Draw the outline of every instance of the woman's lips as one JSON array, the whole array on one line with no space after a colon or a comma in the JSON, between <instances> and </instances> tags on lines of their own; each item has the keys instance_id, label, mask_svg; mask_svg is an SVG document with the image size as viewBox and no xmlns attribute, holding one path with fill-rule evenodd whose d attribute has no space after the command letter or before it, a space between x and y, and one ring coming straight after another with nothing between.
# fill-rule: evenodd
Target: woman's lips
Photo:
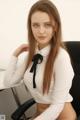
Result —
<instances>
[{"instance_id":1,"label":"woman's lips","mask_svg":"<svg viewBox=\"0 0 80 120\"><path fill-rule=\"evenodd\" d=\"M39 39L45 39L47 37L43 36L38 36Z\"/></svg>"}]
</instances>

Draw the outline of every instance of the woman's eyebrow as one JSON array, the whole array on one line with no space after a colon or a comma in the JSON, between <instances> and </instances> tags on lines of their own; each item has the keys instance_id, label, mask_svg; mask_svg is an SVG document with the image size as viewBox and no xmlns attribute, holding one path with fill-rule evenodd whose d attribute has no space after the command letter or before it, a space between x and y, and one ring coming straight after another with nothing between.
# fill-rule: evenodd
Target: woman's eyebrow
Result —
<instances>
[{"instance_id":1,"label":"woman's eyebrow","mask_svg":"<svg viewBox=\"0 0 80 120\"><path fill-rule=\"evenodd\" d=\"M51 24L51 21L45 21L42 23ZM32 24L40 24L40 22L32 22Z\"/></svg>"},{"instance_id":2,"label":"woman's eyebrow","mask_svg":"<svg viewBox=\"0 0 80 120\"><path fill-rule=\"evenodd\" d=\"M46 24L51 24L51 21L47 21L49 22L43 22Z\"/></svg>"}]
</instances>

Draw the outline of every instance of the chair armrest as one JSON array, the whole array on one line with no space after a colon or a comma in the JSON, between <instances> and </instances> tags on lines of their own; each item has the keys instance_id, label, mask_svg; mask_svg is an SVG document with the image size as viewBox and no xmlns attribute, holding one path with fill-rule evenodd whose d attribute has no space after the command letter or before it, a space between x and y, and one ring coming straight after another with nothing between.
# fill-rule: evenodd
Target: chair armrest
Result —
<instances>
[{"instance_id":1,"label":"chair armrest","mask_svg":"<svg viewBox=\"0 0 80 120\"><path fill-rule=\"evenodd\" d=\"M12 112L11 118L14 120L19 120L22 115L23 115L25 111L29 109L32 105L36 103L34 99L33 98L29 100L24 103L17 108L13 114Z\"/></svg>"}]
</instances>

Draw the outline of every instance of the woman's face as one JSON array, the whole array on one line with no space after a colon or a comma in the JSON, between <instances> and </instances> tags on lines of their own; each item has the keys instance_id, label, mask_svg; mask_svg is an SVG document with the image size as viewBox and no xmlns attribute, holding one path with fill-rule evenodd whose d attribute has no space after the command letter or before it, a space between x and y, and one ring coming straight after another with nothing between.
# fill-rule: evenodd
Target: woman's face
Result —
<instances>
[{"instance_id":1,"label":"woman's face","mask_svg":"<svg viewBox=\"0 0 80 120\"><path fill-rule=\"evenodd\" d=\"M31 27L33 35L38 44L39 48L42 48L49 44L53 35L54 35L54 31L53 26L56 26L55 25L55 21L54 19L51 23L51 20L49 16L46 12L36 11L38 12L33 13L31 17ZM53 25L52 24L53 22Z\"/></svg>"}]
</instances>

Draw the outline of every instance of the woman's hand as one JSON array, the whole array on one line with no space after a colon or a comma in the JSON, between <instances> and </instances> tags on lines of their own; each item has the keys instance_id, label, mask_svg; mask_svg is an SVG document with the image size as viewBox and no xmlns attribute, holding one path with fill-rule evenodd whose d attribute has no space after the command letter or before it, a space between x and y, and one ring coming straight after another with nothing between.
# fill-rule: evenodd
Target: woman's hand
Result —
<instances>
[{"instance_id":1,"label":"woman's hand","mask_svg":"<svg viewBox=\"0 0 80 120\"><path fill-rule=\"evenodd\" d=\"M28 44L23 44L19 46L13 53L14 56L18 57L20 54L29 50L29 48Z\"/></svg>"}]
</instances>

